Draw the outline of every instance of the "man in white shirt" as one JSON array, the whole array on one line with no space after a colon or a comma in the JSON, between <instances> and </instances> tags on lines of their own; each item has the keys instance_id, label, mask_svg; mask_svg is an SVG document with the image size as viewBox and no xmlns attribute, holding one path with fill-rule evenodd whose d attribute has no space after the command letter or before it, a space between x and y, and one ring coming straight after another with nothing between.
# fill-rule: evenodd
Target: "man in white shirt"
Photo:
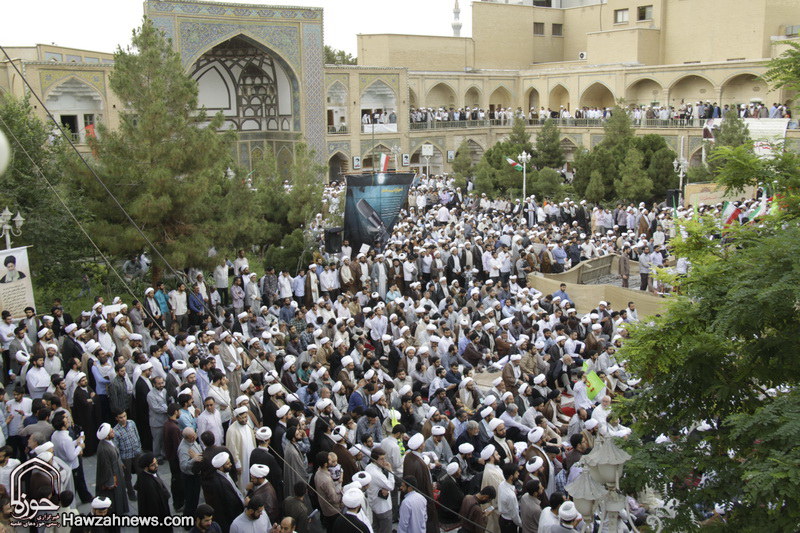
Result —
<instances>
[{"instance_id":1,"label":"man in white shirt","mask_svg":"<svg viewBox=\"0 0 800 533\"><path fill-rule=\"evenodd\" d=\"M500 529L501 533L517 533L521 524L519 509L519 505L514 484L520 475L516 464L511 463L507 463L502 466L504 481L499 484L497 494L499 519Z\"/></svg>"},{"instance_id":2,"label":"man in white shirt","mask_svg":"<svg viewBox=\"0 0 800 533\"><path fill-rule=\"evenodd\" d=\"M26 380L31 399L41 398L50 385L50 376L44 366L45 357L38 355L34 355L31 362L31 365L26 375Z\"/></svg>"},{"instance_id":3,"label":"man in white shirt","mask_svg":"<svg viewBox=\"0 0 800 533\"><path fill-rule=\"evenodd\" d=\"M367 489L367 495L368 503L372 513L374 533L392 533L392 502L391 493L394 489L395 481L392 474L393 466L387 458L386 452L380 446L372 449L372 462L366 466L366 471L371 477L371 481Z\"/></svg>"}]
</instances>

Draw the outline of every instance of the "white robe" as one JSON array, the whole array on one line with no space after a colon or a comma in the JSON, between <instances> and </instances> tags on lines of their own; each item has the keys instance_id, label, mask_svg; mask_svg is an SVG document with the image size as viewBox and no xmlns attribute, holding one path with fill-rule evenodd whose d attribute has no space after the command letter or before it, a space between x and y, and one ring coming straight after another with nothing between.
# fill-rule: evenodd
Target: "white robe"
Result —
<instances>
[{"instance_id":1,"label":"white robe","mask_svg":"<svg viewBox=\"0 0 800 533\"><path fill-rule=\"evenodd\" d=\"M226 434L226 446L231 452L234 458L236 468L240 471L239 482L239 486L243 494L246 493L246 487L250 479L249 470L250 466L249 461L251 452L255 449L255 436L253 430L246 424L243 425L236 421L230 424Z\"/></svg>"}]
</instances>

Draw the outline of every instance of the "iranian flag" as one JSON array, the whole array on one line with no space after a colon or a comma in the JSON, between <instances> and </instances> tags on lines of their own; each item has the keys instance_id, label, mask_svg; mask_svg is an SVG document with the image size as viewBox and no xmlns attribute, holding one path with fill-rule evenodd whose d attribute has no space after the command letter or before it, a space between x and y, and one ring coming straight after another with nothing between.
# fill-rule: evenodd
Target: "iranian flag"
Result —
<instances>
[{"instance_id":1,"label":"iranian flag","mask_svg":"<svg viewBox=\"0 0 800 533\"><path fill-rule=\"evenodd\" d=\"M757 219L766 215L767 211L767 200L766 196L762 196L761 200L759 203L750 214L748 218L752 221Z\"/></svg>"},{"instance_id":2,"label":"iranian flag","mask_svg":"<svg viewBox=\"0 0 800 533\"><path fill-rule=\"evenodd\" d=\"M384 172L384 173L388 171L389 165L390 156L386 153L382 153L380 159L380 172Z\"/></svg>"},{"instance_id":3,"label":"iranian flag","mask_svg":"<svg viewBox=\"0 0 800 533\"><path fill-rule=\"evenodd\" d=\"M510 158L506 158L507 163L514 169L519 172L523 172L523 166L521 165L517 162Z\"/></svg>"},{"instance_id":4,"label":"iranian flag","mask_svg":"<svg viewBox=\"0 0 800 533\"><path fill-rule=\"evenodd\" d=\"M723 207L722 215L723 225L727 227L733 223L733 222L738 221L738 218L742 211L734 204L726 201Z\"/></svg>"}]
</instances>

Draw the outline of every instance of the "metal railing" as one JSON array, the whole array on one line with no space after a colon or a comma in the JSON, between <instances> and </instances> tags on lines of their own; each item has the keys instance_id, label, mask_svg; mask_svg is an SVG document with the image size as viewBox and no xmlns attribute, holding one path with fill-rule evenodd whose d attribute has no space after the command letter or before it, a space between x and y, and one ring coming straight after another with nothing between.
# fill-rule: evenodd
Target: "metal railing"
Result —
<instances>
[{"instance_id":1,"label":"metal railing","mask_svg":"<svg viewBox=\"0 0 800 533\"><path fill-rule=\"evenodd\" d=\"M336 135L337 134L348 134L349 130L347 126L338 126L340 127L332 126L328 126L327 130L328 134Z\"/></svg>"},{"instance_id":2,"label":"metal railing","mask_svg":"<svg viewBox=\"0 0 800 533\"><path fill-rule=\"evenodd\" d=\"M408 125L410 130L468 129L494 127L505 127L510 128L513 124L513 120L486 119L484 120L449 121L412 122ZM654 119L631 119L632 125L637 128L702 128L706 119L670 119L666 120ZM570 127L603 128L607 119L590 119L561 118L553 119L557 126ZM545 119L527 119L526 124L532 126L543 126Z\"/></svg>"}]
</instances>

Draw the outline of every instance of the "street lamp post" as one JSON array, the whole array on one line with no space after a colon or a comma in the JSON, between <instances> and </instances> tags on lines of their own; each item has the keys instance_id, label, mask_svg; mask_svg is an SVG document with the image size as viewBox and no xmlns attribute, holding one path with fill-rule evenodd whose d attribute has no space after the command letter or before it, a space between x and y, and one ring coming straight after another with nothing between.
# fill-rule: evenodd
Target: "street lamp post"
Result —
<instances>
[{"instance_id":1,"label":"street lamp post","mask_svg":"<svg viewBox=\"0 0 800 533\"><path fill-rule=\"evenodd\" d=\"M682 205L683 201L683 188L684 178L689 164L687 160L682 156L681 156L673 161L673 167L675 171L679 176L679 199L678 203Z\"/></svg>"},{"instance_id":2,"label":"street lamp post","mask_svg":"<svg viewBox=\"0 0 800 533\"><path fill-rule=\"evenodd\" d=\"M4 210L0 215L0 223L2 223L2 232L5 238L6 245L6 249L11 249L11 236L17 236L21 235L21 227L24 223L24 219L18 211L16 216L12 218L13 213L6 206ZM13 220L14 226L10 225Z\"/></svg>"},{"instance_id":3,"label":"street lamp post","mask_svg":"<svg viewBox=\"0 0 800 533\"><path fill-rule=\"evenodd\" d=\"M523 205L527 198L526 189L527 178L526 174L528 162L531 160L531 155L524 151L518 155L518 160L523 167L523 180L522 201Z\"/></svg>"}]
</instances>

